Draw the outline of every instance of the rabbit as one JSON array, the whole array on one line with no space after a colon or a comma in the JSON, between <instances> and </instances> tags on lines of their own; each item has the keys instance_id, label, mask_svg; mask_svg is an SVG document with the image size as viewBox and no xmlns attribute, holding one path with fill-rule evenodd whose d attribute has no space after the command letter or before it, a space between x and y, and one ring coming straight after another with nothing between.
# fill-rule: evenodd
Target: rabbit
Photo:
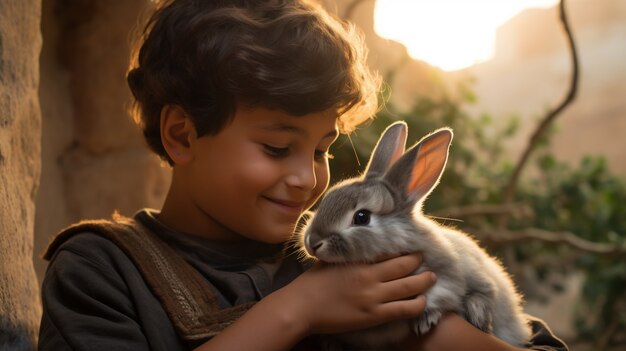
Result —
<instances>
[{"instance_id":1,"label":"rabbit","mask_svg":"<svg viewBox=\"0 0 626 351\"><path fill-rule=\"evenodd\" d=\"M361 177L343 181L329 189L320 202L317 209L305 224L299 238L303 250L312 258L329 263L373 262L382 257L419 252L423 253L423 263L415 273L431 271L437 274L437 283L425 293L427 304L424 313L413 320L393 322L365 330L330 336L341 344L362 349L392 347L393 343L405 339L412 332L419 336L428 332L440 319L445 312L456 312L474 326L501 339L514 346L523 347L530 339L531 329L522 312L522 297L499 261L484 251L475 240L463 232L437 224L422 213L421 206L424 200L437 185L446 164L453 133L450 128L442 128L428 135L405 152L407 125L403 122L396 122L388 127L379 139L364 173Z\"/></svg>"}]
</instances>

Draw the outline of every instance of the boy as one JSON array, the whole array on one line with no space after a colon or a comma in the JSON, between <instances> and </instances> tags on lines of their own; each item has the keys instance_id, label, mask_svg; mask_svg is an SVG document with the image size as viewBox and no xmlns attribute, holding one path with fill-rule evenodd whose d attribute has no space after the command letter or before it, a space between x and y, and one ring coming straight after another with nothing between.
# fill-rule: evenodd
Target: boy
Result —
<instances>
[{"instance_id":1,"label":"boy","mask_svg":"<svg viewBox=\"0 0 626 351\"><path fill-rule=\"evenodd\" d=\"M423 312L426 302L422 294L436 281L433 273L410 275L419 265L419 255L400 256L369 265L332 266L316 265L310 268L302 262L289 242L302 213L312 205L328 186L328 149L340 132L349 132L375 112L378 83L366 68L363 45L351 28L347 28L313 4L299 0L175 0L162 3L148 23L141 39L141 47L127 78L136 101L136 116L150 148L173 167L172 183L161 211L141 210L128 223L142 228L144 235L159 238L148 245L163 245L176 254L154 262L158 266L184 257L184 266L190 265L216 301L215 315L202 321L213 328L202 338L187 338L178 324L180 320L159 291L163 286L151 282L150 267L131 254L137 247L125 246L95 230L77 230L56 240L47 255L51 260L42 289L44 313L42 319L39 344L41 350L187 350L287 350L300 347L317 348L313 335L360 329L393 320L410 318ZM402 341L406 349L429 349L450 341L443 335L449 328L457 335L469 335L481 349L508 349L501 342L472 328L458 316L450 315L426 338ZM223 320L221 310L239 313ZM185 283L173 288L173 292L186 289Z\"/></svg>"}]
</instances>

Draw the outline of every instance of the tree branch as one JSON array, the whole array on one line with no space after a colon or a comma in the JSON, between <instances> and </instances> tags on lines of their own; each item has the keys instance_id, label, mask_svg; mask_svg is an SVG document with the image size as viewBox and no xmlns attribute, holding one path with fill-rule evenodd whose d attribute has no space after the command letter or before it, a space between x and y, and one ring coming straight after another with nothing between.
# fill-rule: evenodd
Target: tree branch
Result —
<instances>
[{"instance_id":1,"label":"tree branch","mask_svg":"<svg viewBox=\"0 0 626 351\"><path fill-rule=\"evenodd\" d=\"M576 47L566 14L565 9L565 0L561 0L559 7L560 19L567 38L570 50L572 63L571 80L569 91L564 100L555 108L545 116L531 137L527 146L517 164L503 192L503 203L511 203L521 174L524 167L525 167L530 156L535 149L551 123L553 123L556 118L574 99L577 93L579 73L579 65ZM503 214L500 220L499 227L501 228L505 227L507 216Z\"/></svg>"},{"instance_id":2,"label":"tree branch","mask_svg":"<svg viewBox=\"0 0 626 351\"><path fill-rule=\"evenodd\" d=\"M620 326L620 319L617 317L620 315L611 315L611 321L607 328L604 331L596 342L595 346L597 350L604 350L608 349L607 345L608 346L613 336L618 330Z\"/></svg>"},{"instance_id":3,"label":"tree branch","mask_svg":"<svg viewBox=\"0 0 626 351\"><path fill-rule=\"evenodd\" d=\"M465 206L451 207L436 211L431 215L438 217L451 217L449 218L465 217L481 215L498 215L504 213L510 214L515 217L526 216L532 216L532 210L528 205L519 203L509 203L507 204L482 204Z\"/></svg>"},{"instance_id":4,"label":"tree branch","mask_svg":"<svg viewBox=\"0 0 626 351\"><path fill-rule=\"evenodd\" d=\"M502 245L522 241L535 240L555 244L565 244L572 248L582 252L615 257L626 257L626 247L622 247L610 244L593 242L583 239L576 235L570 232L553 232L536 228L529 228L516 231L501 230L489 231L468 229L468 233L474 233L482 243L489 244Z\"/></svg>"}]
</instances>

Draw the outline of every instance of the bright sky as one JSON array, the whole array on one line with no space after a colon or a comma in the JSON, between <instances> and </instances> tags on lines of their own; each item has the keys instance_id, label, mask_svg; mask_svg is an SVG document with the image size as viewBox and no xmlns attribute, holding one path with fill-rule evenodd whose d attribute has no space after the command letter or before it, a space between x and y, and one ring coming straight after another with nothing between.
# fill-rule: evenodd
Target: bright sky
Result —
<instances>
[{"instance_id":1,"label":"bright sky","mask_svg":"<svg viewBox=\"0 0 626 351\"><path fill-rule=\"evenodd\" d=\"M375 31L382 37L400 42L406 46L411 57L425 61L446 71L458 70L489 59L494 53L495 36L497 28L523 10L530 7L549 7L557 5L559 0L377 0L375 12Z\"/></svg>"}]
</instances>

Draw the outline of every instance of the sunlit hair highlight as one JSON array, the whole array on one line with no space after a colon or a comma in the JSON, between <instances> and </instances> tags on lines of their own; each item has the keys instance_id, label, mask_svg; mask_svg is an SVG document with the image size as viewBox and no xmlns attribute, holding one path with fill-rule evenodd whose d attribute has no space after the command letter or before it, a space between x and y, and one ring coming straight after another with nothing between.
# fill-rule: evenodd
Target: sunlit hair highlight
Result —
<instances>
[{"instance_id":1,"label":"sunlit hair highlight","mask_svg":"<svg viewBox=\"0 0 626 351\"><path fill-rule=\"evenodd\" d=\"M164 159L171 163L163 147L160 134L160 113L165 105L179 105L192 120L199 136L216 134L231 120L238 104L277 109L296 116L331 110L339 113L338 126L341 132L348 133L376 113L380 81L379 77L370 71L366 63L367 51L361 35L354 25L341 22L330 15L317 3L301 0L171 0L158 2L155 10L140 34L132 57L127 80L134 97L133 116L141 126L149 146Z\"/></svg>"}]
</instances>

